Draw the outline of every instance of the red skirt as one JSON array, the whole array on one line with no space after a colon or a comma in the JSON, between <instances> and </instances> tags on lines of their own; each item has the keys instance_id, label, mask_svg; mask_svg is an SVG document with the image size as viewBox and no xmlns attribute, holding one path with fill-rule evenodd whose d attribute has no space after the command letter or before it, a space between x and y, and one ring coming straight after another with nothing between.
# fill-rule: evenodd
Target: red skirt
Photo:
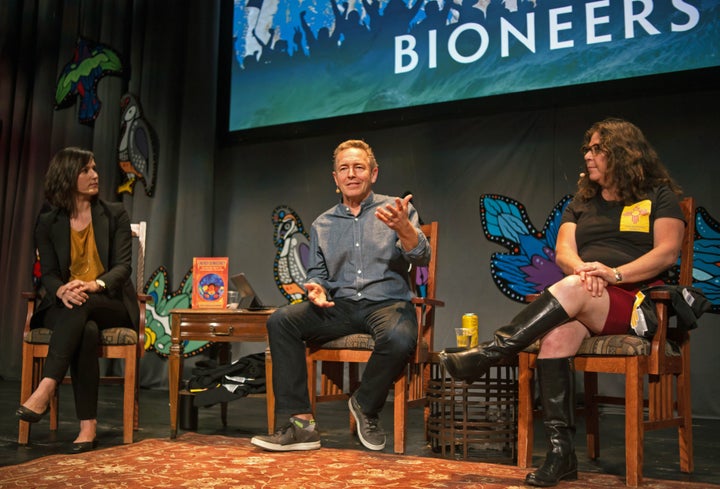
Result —
<instances>
[{"instance_id":1,"label":"red skirt","mask_svg":"<svg viewBox=\"0 0 720 489\"><path fill-rule=\"evenodd\" d=\"M607 318L604 326L601 335L626 334L630 328L630 322L635 300L636 293L640 290L646 287L665 284L662 280L657 280L651 283L647 284L609 285L606 289L610 299L610 305Z\"/></svg>"}]
</instances>

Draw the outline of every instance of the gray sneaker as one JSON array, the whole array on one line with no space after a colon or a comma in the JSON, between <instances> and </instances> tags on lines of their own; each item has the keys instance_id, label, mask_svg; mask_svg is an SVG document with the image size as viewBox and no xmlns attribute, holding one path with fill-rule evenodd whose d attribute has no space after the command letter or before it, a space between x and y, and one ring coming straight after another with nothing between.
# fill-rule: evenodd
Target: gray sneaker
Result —
<instances>
[{"instance_id":1,"label":"gray sneaker","mask_svg":"<svg viewBox=\"0 0 720 489\"><path fill-rule=\"evenodd\" d=\"M379 417L376 415L373 416L363 413L359 404L353 395L348 401L349 409L356 421L358 436L362 444L368 449L377 451L385 449L386 439L385 434L380 426Z\"/></svg>"},{"instance_id":2,"label":"gray sneaker","mask_svg":"<svg viewBox=\"0 0 720 489\"><path fill-rule=\"evenodd\" d=\"M251 444L270 451L291 451L312 450L321 448L320 436L317 428L310 430L303 428L301 422L298 418L291 417L289 422L276 431L274 435L262 435L256 436L251 439Z\"/></svg>"}]
</instances>

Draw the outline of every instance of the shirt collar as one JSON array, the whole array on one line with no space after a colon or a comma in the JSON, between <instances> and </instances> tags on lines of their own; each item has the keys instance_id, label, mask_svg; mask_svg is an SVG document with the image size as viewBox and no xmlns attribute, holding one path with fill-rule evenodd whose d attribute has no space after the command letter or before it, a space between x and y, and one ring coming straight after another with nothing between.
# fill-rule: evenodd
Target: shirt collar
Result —
<instances>
[{"instance_id":1,"label":"shirt collar","mask_svg":"<svg viewBox=\"0 0 720 489\"><path fill-rule=\"evenodd\" d=\"M358 216L362 214L369 208L374 205L376 200L375 195L372 190L367 197L362 201L360 206L361 210ZM348 206L341 202L340 203L338 209L342 215L351 215L351 213Z\"/></svg>"}]
</instances>

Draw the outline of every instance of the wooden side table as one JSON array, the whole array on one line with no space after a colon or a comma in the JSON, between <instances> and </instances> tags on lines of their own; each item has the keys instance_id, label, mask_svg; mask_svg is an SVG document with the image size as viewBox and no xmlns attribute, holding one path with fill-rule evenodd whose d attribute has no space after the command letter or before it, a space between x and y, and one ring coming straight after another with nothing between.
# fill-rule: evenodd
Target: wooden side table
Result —
<instances>
[{"instance_id":1,"label":"wooden side table","mask_svg":"<svg viewBox=\"0 0 720 489\"><path fill-rule=\"evenodd\" d=\"M171 438L176 438L178 423L178 407L180 380L182 376L182 345L185 340L193 340L213 342L267 342L266 322L269 316L274 310L251 311L242 309L174 309L170 311L171 321L171 342L168 367Z\"/></svg>"}]
</instances>

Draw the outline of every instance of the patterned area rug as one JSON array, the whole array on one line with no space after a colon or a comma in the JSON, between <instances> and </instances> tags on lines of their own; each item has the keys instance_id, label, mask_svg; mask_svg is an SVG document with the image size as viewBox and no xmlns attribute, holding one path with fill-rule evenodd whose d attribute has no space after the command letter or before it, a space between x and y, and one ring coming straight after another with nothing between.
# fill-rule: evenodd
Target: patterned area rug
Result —
<instances>
[{"instance_id":1,"label":"patterned area rug","mask_svg":"<svg viewBox=\"0 0 720 489\"><path fill-rule=\"evenodd\" d=\"M130 445L118 446L78 455L53 455L18 465L0 468L0 488L7 488L162 488L235 489L258 488L289 489L322 488L453 488L457 487L491 489L526 488L523 483L527 471L513 466L369 452L362 450L323 449L307 452L269 453L251 446L248 439L185 433L176 440L162 439L148 439ZM624 487L624 479L616 476L582 473L578 482L563 482L558 488L608 489ZM649 489L696 489L720 486L683 482L646 479L642 487Z\"/></svg>"}]
</instances>

